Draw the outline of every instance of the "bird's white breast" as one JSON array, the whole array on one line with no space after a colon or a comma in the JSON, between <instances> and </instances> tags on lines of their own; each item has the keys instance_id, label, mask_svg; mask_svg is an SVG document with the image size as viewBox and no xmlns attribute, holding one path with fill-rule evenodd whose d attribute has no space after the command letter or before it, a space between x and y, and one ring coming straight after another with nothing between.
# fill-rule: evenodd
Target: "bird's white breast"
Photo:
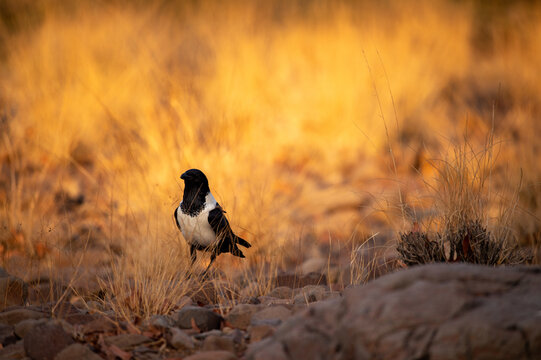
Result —
<instances>
[{"instance_id":1,"label":"bird's white breast","mask_svg":"<svg viewBox=\"0 0 541 360\"><path fill-rule=\"evenodd\" d=\"M191 216L182 212L180 204L177 213L177 218L180 225L182 234L187 242L192 245L200 245L206 247L213 244L216 240L216 235L214 231L211 227L208 221L208 213L216 207L216 201L212 194L209 192L205 199L205 206L201 212L194 216Z\"/></svg>"}]
</instances>

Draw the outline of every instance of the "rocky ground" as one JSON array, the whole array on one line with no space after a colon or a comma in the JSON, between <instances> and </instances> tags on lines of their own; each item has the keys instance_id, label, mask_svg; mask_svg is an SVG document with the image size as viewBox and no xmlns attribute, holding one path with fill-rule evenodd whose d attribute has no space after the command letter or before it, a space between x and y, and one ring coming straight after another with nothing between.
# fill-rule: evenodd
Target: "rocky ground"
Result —
<instances>
[{"instance_id":1,"label":"rocky ground","mask_svg":"<svg viewBox=\"0 0 541 360\"><path fill-rule=\"evenodd\" d=\"M281 274L274 280L275 287L262 297L239 297L232 305L216 304L209 289L186 298L178 309L167 315L157 315L134 324L119 320L116 314L94 308L76 297L39 305L28 305L34 288L2 270L0 281L0 290L3 301L0 316L0 359L202 359L455 359L537 359L541 357L541 267L510 267L494 268L462 264L416 266L381 277L363 286L351 286L340 292L327 287L325 277L315 274L299 277L292 274Z\"/></svg>"}]
</instances>

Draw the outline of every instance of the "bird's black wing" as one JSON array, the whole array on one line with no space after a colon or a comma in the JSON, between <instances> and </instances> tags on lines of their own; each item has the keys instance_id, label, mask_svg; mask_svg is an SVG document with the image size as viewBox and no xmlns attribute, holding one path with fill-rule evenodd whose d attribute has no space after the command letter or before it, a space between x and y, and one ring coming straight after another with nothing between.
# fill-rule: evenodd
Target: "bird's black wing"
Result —
<instances>
[{"instance_id":1,"label":"bird's black wing","mask_svg":"<svg viewBox=\"0 0 541 360\"><path fill-rule=\"evenodd\" d=\"M181 229L181 227L177 216L178 212L178 207L177 207L174 212L174 218L177 226L180 231Z\"/></svg>"},{"instance_id":2,"label":"bird's black wing","mask_svg":"<svg viewBox=\"0 0 541 360\"><path fill-rule=\"evenodd\" d=\"M241 243L242 244L247 242L234 234L231 228L227 219L224 214L224 211L218 203L215 209L211 210L208 216L208 220L211 227L214 231L218 239L218 243L217 247L220 252L231 252L234 256L245 257L239 249L238 250L237 244Z\"/></svg>"},{"instance_id":3,"label":"bird's black wing","mask_svg":"<svg viewBox=\"0 0 541 360\"><path fill-rule=\"evenodd\" d=\"M219 240L224 240L228 239L231 240L234 235L232 231L228 221L224 214L224 211L218 203L215 208L209 212L208 221L211 227L214 231L216 235Z\"/></svg>"}]
</instances>

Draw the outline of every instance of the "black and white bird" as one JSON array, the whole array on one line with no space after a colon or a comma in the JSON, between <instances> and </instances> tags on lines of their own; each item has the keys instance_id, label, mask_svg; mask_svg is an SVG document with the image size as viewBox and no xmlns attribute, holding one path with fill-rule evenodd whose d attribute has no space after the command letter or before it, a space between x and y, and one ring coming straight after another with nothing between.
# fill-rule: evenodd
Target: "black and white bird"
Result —
<instances>
[{"instance_id":1,"label":"black and white bird","mask_svg":"<svg viewBox=\"0 0 541 360\"><path fill-rule=\"evenodd\" d=\"M218 255L222 253L229 252L237 257L246 258L238 246L239 245L247 248L252 247L250 243L234 234L224 214L225 212L216 201L210 190L207 178L203 172L197 169L190 169L183 173L180 178L185 182L183 198L179 205L174 212L174 216L177 226L182 233L190 248L191 263L194 264L197 256L196 250L210 252L211 256L209 265L203 274L206 274L208 270Z\"/></svg>"}]
</instances>

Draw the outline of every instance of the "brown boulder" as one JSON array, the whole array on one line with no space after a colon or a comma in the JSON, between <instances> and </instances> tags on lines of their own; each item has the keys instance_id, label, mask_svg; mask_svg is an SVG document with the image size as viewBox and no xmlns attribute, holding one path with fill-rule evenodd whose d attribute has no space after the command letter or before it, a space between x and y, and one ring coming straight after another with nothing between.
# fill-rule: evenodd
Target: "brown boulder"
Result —
<instances>
[{"instance_id":1,"label":"brown boulder","mask_svg":"<svg viewBox=\"0 0 541 360\"><path fill-rule=\"evenodd\" d=\"M289 318L292 314L291 310L283 306L271 306L260 311L254 314L251 319L253 323L263 322L270 320L278 320L283 322Z\"/></svg>"},{"instance_id":2,"label":"brown boulder","mask_svg":"<svg viewBox=\"0 0 541 360\"><path fill-rule=\"evenodd\" d=\"M16 338L14 330L14 327L10 325L0 324L0 343L2 346L6 346L9 344L14 343L17 338Z\"/></svg>"},{"instance_id":3,"label":"brown boulder","mask_svg":"<svg viewBox=\"0 0 541 360\"><path fill-rule=\"evenodd\" d=\"M331 292L327 286L319 285L308 285L299 290L298 294L294 298L294 304L306 304L322 300L333 297L337 297L340 295L336 292Z\"/></svg>"},{"instance_id":4,"label":"brown boulder","mask_svg":"<svg viewBox=\"0 0 541 360\"><path fill-rule=\"evenodd\" d=\"M168 343L173 347L178 350L186 350L190 351L194 349L195 343L191 336L190 336L183 331L178 328L171 327L167 329L165 333L166 338Z\"/></svg>"},{"instance_id":5,"label":"brown boulder","mask_svg":"<svg viewBox=\"0 0 541 360\"><path fill-rule=\"evenodd\" d=\"M114 322L110 319L102 316L95 319L87 323L82 326L82 332L86 335L96 333L111 333L116 330L116 326Z\"/></svg>"},{"instance_id":6,"label":"brown boulder","mask_svg":"<svg viewBox=\"0 0 541 360\"><path fill-rule=\"evenodd\" d=\"M231 327L242 329L246 329L250 324L252 316L255 313L261 308L256 305L248 304L239 304L234 307L228 314L226 318L227 321Z\"/></svg>"},{"instance_id":7,"label":"brown boulder","mask_svg":"<svg viewBox=\"0 0 541 360\"><path fill-rule=\"evenodd\" d=\"M204 351L184 358L184 360L236 360L237 358L233 353L226 351Z\"/></svg>"},{"instance_id":8,"label":"brown boulder","mask_svg":"<svg viewBox=\"0 0 541 360\"><path fill-rule=\"evenodd\" d=\"M5 347L0 349L0 359L3 360L7 360L22 359L26 358L26 355L22 340L21 340L16 343Z\"/></svg>"},{"instance_id":9,"label":"brown boulder","mask_svg":"<svg viewBox=\"0 0 541 360\"><path fill-rule=\"evenodd\" d=\"M541 358L541 322L539 316L541 309L541 267L489 267L467 264L434 264L408 269L384 276L366 285L347 289L343 297L316 303L278 328L273 336L250 346L246 359L301 359L324 358L355 359L459 359L464 358L487 359L528 359Z\"/></svg>"},{"instance_id":10,"label":"brown boulder","mask_svg":"<svg viewBox=\"0 0 541 360\"><path fill-rule=\"evenodd\" d=\"M82 360L101 360L101 357L92 351L86 346L76 343L64 348L61 352L57 354L54 360L75 360L73 359Z\"/></svg>"},{"instance_id":11,"label":"brown boulder","mask_svg":"<svg viewBox=\"0 0 541 360\"><path fill-rule=\"evenodd\" d=\"M193 306L187 306L172 315L176 321L177 326L181 328L186 329L192 328L194 324L197 328L203 332L208 331L214 329L219 329L222 321L222 317L211 310L206 308Z\"/></svg>"},{"instance_id":12,"label":"brown boulder","mask_svg":"<svg viewBox=\"0 0 541 360\"><path fill-rule=\"evenodd\" d=\"M198 287L194 291L190 293L190 297L193 302L200 305L205 305L214 304L218 302L218 298L219 294L214 284L210 282L207 282Z\"/></svg>"},{"instance_id":13,"label":"brown boulder","mask_svg":"<svg viewBox=\"0 0 541 360\"><path fill-rule=\"evenodd\" d=\"M235 352L235 345L233 341L230 337L214 335L212 335L205 338L203 342L202 348L204 351L219 350L227 351L233 353Z\"/></svg>"},{"instance_id":14,"label":"brown boulder","mask_svg":"<svg viewBox=\"0 0 541 360\"><path fill-rule=\"evenodd\" d=\"M47 316L45 313L24 308L15 309L0 313L0 324L14 325L24 320L29 319L38 319L43 318Z\"/></svg>"},{"instance_id":15,"label":"brown boulder","mask_svg":"<svg viewBox=\"0 0 541 360\"><path fill-rule=\"evenodd\" d=\"M165 330L165 329L173 327L175 325L175 321L172 317L165 315L153 315L143 324L147 327L154 328L160 330Z\"/></svg>"},{"instance_id":16,"label":"brown boulder","mask_svg":"<svg viewBox=\"0 0 541 360\"><path fill-rule=\"evenodd\" d=\"M41 318L39 319L28 319L18 322L14 327L14 331L16 335L20 338L24 338L28 332L34 328L36 326L42 324L47 323L49 320L45 318Z\"/></svg>"},{"instance_id":17,"label":"brown boulder","mask_svg":"<svg viewBox=\"0 0 541 360\"><path fill-rule=\"evenodd\" d=\"M113 345L125 351L127 350L131 350L140 345L151 342L152 340L146 336L139 334L120 334L120 335L105 337L105 344L109 346Z\"/></svg>"},{"instance_id":18,"label":"brown boulder","mask_svg":"<svg viewBox=\"0 0 541 360\"><path fill-rule=\"evenodd\" d=\"M58 353L68 346L74 343L74 341L70 335L65 332L61 325L60 325L52 321L50 322L36 325L27 333L23 341L24 348L28 356L34 360L53 360Z\"/></svg>"},{"instance_id":19,"label":"brown boulder","mask_svg":"<svg viewBox=\"0 0 541 360\"><path fill-rule=\"evenodd\" d=\"M280 299L292 299L293 297L293 291L290 287L284 286L280 286L275 288L267 294L267 296Z\"/></svg>"},{"instance_id":20,"label":"brown boulder","mask_svg":"<svg viewBox=\"0 0 541 360\"><path fill-rule=\"evenodd\" d=\"M274 334L275 330L275 327L267 324L261 324L259 325L253 325L248 328L248 331L250 336L250 340L253 344L253 342L257 342Z\"/></svg>"}]
</instances>

